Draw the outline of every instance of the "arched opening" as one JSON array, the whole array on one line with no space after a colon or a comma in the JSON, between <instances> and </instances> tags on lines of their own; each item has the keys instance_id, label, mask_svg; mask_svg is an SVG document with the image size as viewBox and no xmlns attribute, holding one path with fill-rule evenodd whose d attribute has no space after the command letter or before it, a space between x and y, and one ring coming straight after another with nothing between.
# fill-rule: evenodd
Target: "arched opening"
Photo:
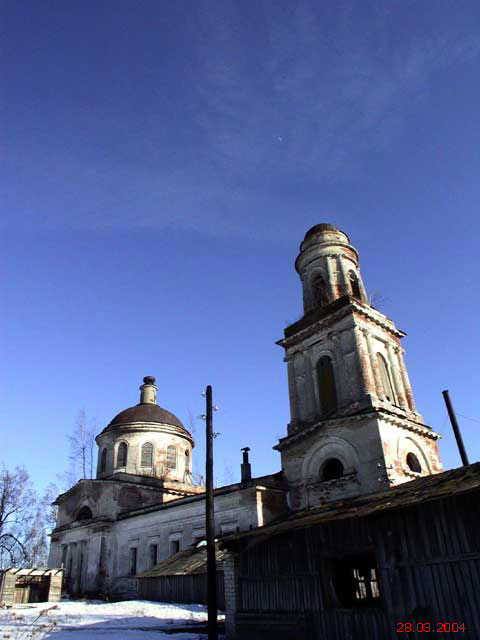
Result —
<instances>
[{"instance_id":1,"label":"arched opening","mask_svg":"<svg viewBox=\"0 0 480 640\"><path fill-rule=\"evenodd\" d=\"M101 453L100 462L100 472L103 473L106 471L107 455L107 450L108 449L104 448Z\"/></svg>"},{"instance_id":2,"label":"arched opening","mask_svg":"<svg viewBox=\"0 0 480 640\"><path fill-rule=\"evenodd\" d=\"M359 282L357 275L352 271L350 271L349 274L349 278L352 295L355 299L361 300L361 294Z\"/></svg>"},{"instance_id":3,"label":"arched opening","mask_svg":"<svg viewBox=\"0 0 480 640\"><path fill-rule=\"evenodd\" d=\"M318 274L313 277L312 284L312 289L315 306L322 307L329 303L326 285L324 279L321 274Z\"/></svg>"},{"instance_id":4,"label":"arched opening","mask_svg":"<svg viewBox=\"0 0 480 640\"><path fill-rule=\"evenodd\" d=\"M390 402L393 403L395 402L395 397L394 395L387 364L384 357L379 353L377 353L377 360L384 393L385 398Z\"/></svg>"},{"instance_id":5,"label":"arched opening","mask_svg":"<svg viewBox=\"0 0 480 640\"><path fill-rule=\"evenodd\" d=\"M333 366L331 358L327 356L324 356L319 359L317 366L318 383L321 411L323 418L333 413L337 408L337 398L336 389Z\"/></svg>"},{"instance_id":6,"label":"arched opening","mask_svg":"<svg viewBox=\"0 0 480 640\"><path fill-rule=\"evenodd\" d=\"M127 463L128 447L126 443L125 442L121 442L118 448L117 457L117 467L126 467Z\"/></svg>"},{"instance_id":7,"label":"arched opening","mask_svg":"<svg viewBox=\"0 0 480 640\"><path fill-rule=\"evenodd\" d=\"M171 445L167 447L167 469L176 469L177 465L177 450L175 446Z\"/></svg>"},{"instance_id":8,"label":"arched opening","mask_svg":"<svg viewBox=\"0 0 480 640\"><path fill-rule=\"evenodd\" d=\"M83 506L78 513L76 519L76 521L80 521L92 519L93 515L91 509L87 506Z\"/></svg>"},{"instance_id":9,"label":"arched opening","mask_svg":"<svg viewBox=\"0 0 480 640\"><path fill-rule=\"evenodd\" d=\"M141 455L141 467L153 467L153 444L149 442L142 444Z\"/></svg>"},{"instance_id":10,"label":"arched opening","mask_svg":"<svg viewBox=\"0 0 480 640\"><path fill-rule=\"evenodd\" d=\"M412 452L408 453L406 459L407 465L411 471L416 473L420 473L422 472L422 468L420 463L416 455Z\"/></svg>"},{"instance_id":11,"label":"arched opening","mask_svg":"<svg viewBox=\"0 0 480 640\"><path fill-rule=\"evenodd\" d=\"M336 458L330 458L322 466L320 475L321 481L327 481L337 479L343 476L344 472L344 467L341 461Z\"/></svg>"}]
</instances>

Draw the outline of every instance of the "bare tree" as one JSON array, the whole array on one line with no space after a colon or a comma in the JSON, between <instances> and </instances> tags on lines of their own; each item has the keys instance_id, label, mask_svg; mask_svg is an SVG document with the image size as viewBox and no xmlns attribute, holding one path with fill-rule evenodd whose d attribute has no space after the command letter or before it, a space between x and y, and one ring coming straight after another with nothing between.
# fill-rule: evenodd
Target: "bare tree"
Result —
<instances>
[{"instance_id":1,"label":"bare tree","mask_svg":"<svg viewBox=\"0 0 480 640\"><path fill-rule=\"evenodd\" d=\"M192 457L192 469L191 480L193 484L203 486L204 484L204 477L201 472L204 468L203 447L203 443L197 441L197 455ZM191 410L187 408L188 418L189 430L195 442L195 440L197 431L195 418Z\"/></svg>"},{"instance_id":2,"label":"bare tree","mask_svg":"<svg viewBox=\"0 0 480 640\"><path fill-rule=\"evenodd\" d=\"M388 300L388 299L382 292L378 291L373 291L368 297L368 301L371 306L377 309L384 307Z\"/></svg>"},{"instance_id":3,"label":"bare tree","mask_svg":"<svg viewBox=\"0 0 480 640\"><path fill-rule=\"evenodd\" d=\"M41 507L41 501L37 501L33 514L32 520L29 524L29 530L26 542L27 556L23 562L23 566L28 567L41 566L45 567L48 563L48 551L49 545L47 535L46 525L44 513Z\"/></svg>"},{"instance_id":4,"label":"bare tree","mask_svg":"<svg viewBox=\"0 0 480 640\"><path fill-rule=\"evenodd\" d=\"M26 567L36 563L44 563L46 558L47 543L42 514L37 495L33 487L27 472L24 467L16 467L12 472L3 467L0 471L0 569L9 566L16 566L21 563Z\"/></svg>"},{"instance_id":5,"label":"bare tree","mask_svg":"<svg viewBox=\"0 0 480 640\"><path fill-rule=\"evenodd\" d=\"M193 438L195 439L196 429L195 419L191 410L189 409L187 410L188 416L189 429Z\"/></svg>"},{"instance_id":6,"label":"bare tree","mask_svg":"<svg viewBox=\"0 0 480 640\"><path fill-rule=\"evenodd\" d=\"M87 418L85 410L81 409L77 418L72 434L68 436L70 447L70 453L69 458L70 466L65 475L67 480L71 480L70 485L74 484L80 479L90 479L93 477L95 444L95 426L88 426Z\"/></svg>"},{"instance_id":7,"label":"bare tree","mask_svg":"<svg viewBox=\"0 0 480 640\"><path fill-rule=\"evenodd\" d=\"M44 515L44 526L49 534L56 526L58 507L54 504L53 504L60 492L58 486L54 483L48 483L41 501L41 508Z\"/></svg>"}]
</instances>

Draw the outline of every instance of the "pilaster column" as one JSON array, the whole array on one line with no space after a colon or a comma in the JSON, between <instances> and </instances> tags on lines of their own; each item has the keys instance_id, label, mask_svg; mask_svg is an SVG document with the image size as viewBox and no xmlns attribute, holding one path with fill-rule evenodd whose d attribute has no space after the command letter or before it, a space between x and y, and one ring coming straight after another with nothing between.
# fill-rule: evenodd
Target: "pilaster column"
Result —
<instances>
[{"instance_id":1,"label":"pilaster column","mask_svg":"<svg viewBox=\"0 0 480 640\"><path fill-rule=\"evenodd\" d=\"M366 339L371 371L372 374L374 387L375 391L375 395L380 398L383 398L385 394L378 370L376 354L374 347L371 333L366 330L363 330Z\"/></svg>"},{"instance_id":2,"label":"pilaster column","mask_svg":"<svg viewBox=\"0 0 480 640\"><path fill-rule=\"evenodd\" d=\"M325 258L325 265L327 277L327 284L329 299L329 301L333 301L337 297L335 293L335 289L333 281L332 270L328 254Z\"/></svg>"},{"instance_id":3,"label":"pilaster column","mask_svg":"<svg viewBox=\"0 0 480 640\"><path fill-rule=\"evenodd\" d=\"M77 543L70 543L68 552L69 558L69 568L70 570L68 575L69 579L69 589L71 594L76 593L77 587L77 577L78 573L77 562Z\"/></svg>"},{"instance_id":4,"label":"pilaster column","mask_svg":"<svg viewBox=\"0 0 480 640\"><path fill-rule=\"evenodd\" d=\"M364 394L375 393L374 385L372 383L370 374L369 357L367 352L366 354L362 344L362 332L356 325L353 330L354 336L355 354L356 352L358 366L359 368L360 382L362 386L362 390Z\"/></svg>"},{"instance_id":5,"label":"pilaster column","mask_svg":"<svg viewBox=\"0 0 480 640\"><path fill-rule=\"evenodd\" d=\"M346 382L346 378L348 375L345 370L345 363L343 353L341 338L340 334L333 333L331 336L331 344L333 348L334 364L333 362L334 370L334 375L336 390L337 402L337 406L341 406L345 401L348 396L348 386Z\"/></svg>"},{"instance_id":6,"label":"pilaster column","mask_svg":"<svg viewBox=\"0 0 480 640\"><path fill-rule=\"evenodd\" d=\"M415 404L413 399L413 395L408 375L403 359L403 350L398 347L396 351L400 371L405 391L406 400L411 411L416 412Z\"/></svg>"},{"instance_id":7,"label":"pilaster column","mask_svg":"<svg viewBox=\"0 0 480 640\"><path fill-rule=\"evenodd\" d=\"M67 547L65 559L65 564L63 577L65 585L69 583L67 582L70 578L71 555L71 545L67 543Z\"/></svg>"},{"instance_id":8,"label":"pilaster column","mask_svg":"<svg viewBox=\"0 0 480 640\"><path fill-rule=\"evenodd\" d=\"M337 257L337 263L338 269L341 275L341 284L342 292L338 295L345 295L350 293L347 272L343 258L343 256L339 255Z\"/></svg>"},{"instance_id":9,"label":"pilaster column","mask_svg":"<svg viewBox=\"0 0 480 640\"><path fill-rule=\"evenodd\" d=\"M69 546L68 544L64 544L63 546L62 544L62 557L61 555L62 560L61 561L63 566L64 572L64 578L67 574L67 571L69 559Z\"/></svg>"},{"instance_id":10,"label":"pilaster column","mask_svg":"<svg viewBox=\"0 0 480 640\"><path fill-rule=\"evenodd\" d=\"M75 560L74 565L75 569L74 572L74 576L75 592L80 593L82 585L83 560L82 555L82 546L83 542L81 541L76 543L75 552Z\"/></svg>"},{"instance_id":11,"label":"pilaster column","mask_svg":"<svg viewBox=\"0 0 480 640\"><path fill-rule=\"evenodd\" d=\"M304 387L306 396L305 401L306 399L305 406L307 415L307 419L311 420L314 416L319 414L316 398L313 376L314 371L309 352L304 352L304 363L305 385Z\"/></svg>"},{"instance_id":12,"label":"pilaster column","mask_svg":"<svg viewBox=\"0 0 480 640\"><path fill-rule=\"evenodd\" d=\"M387 342L387 349L388 357L394 385L396 396L400 405L403 409L407 408L405 397L404 395L403 382L399 373L398 368L398 359L396 358L393 345L389 342Z\"/></svg>"},{"instance_id":13,"label":"pilaster column","mask_svg":"<svg viewBox=\"0 0 480 640\"><path fill-rule=\"evenodd\" d=\"M287 362L288 382L291 422L294 423L298 422L299 417L298 413L297 398L297 394L295 376L295 372L294 363L293 359L289 359Z\"/></svg>"},{"instance_id":14,"label":"pilaster column","mask_svg":"<svg viewBox=\"0 0 480 640\"><path fill-rule=\"evenodd\" d=\"M368 298L359 269L358 269L356 274L357 276L360 289L362 296L362 301L364 302L368 302Z\"/></svg>"},{"instance_id":15,"label":"pilaster column","mask_svg":"<svg viewBox=\"0 0 480 640\"><path fill-rule=\"evenodd\" d=\"M302 285L302 294L303 300L304 312L310 311L313 307L312 295L307 279L305 271L302 271L300 274Z\"/></svg>"}]
</instances>

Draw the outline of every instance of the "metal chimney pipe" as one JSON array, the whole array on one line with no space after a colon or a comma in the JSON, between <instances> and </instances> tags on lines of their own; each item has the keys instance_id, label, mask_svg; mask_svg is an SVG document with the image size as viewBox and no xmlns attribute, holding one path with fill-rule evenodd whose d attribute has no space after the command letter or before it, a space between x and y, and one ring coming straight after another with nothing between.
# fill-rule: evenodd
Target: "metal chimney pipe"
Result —
<instances>
[{"instance_id":1,"label":"metal chimney pipe","mask_svg":"<svg viewBox=\"0 0 480 640\"><path fill-rule=\"evenodd\" d=\"M251 466L249 462L249 458L248 453L250 450L249 446L241 449L243 456L243 461L241 465L241 484L247 484L252 480L251 471Z\"/></svg>"}]
</instances>

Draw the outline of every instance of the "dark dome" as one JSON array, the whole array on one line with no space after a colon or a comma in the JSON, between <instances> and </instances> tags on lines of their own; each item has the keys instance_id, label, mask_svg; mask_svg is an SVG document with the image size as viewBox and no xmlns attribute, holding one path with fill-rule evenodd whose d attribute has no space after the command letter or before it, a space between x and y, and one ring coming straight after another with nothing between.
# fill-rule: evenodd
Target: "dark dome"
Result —
<instances>
[{"instance_id":1,"label":"dark dome","mask_svg":"<svg viewBox=\"0 0 480 640\"><path fill-rule=\"evenodd\" d=\"M185 429L179 419L174 415L156 404L150 403L142 403L135 406L125 409L114 417L110 422L107 428L125 423L146 422L153 422L162 423L179 427Z\"/></svg>"},{"instance_id":2,"label":"dark dome","mask_svg":"<svg viewBox=\"0 0 480 640\"><path fill-rule=\"evenodd\" d=\"M340 231L342 234L341 230L334 226L328 223L321 223L316 225L315 225L308 230L305 235L305 239L317 233L320 233L326 231Z\"/></svg>"}]
</instances>

